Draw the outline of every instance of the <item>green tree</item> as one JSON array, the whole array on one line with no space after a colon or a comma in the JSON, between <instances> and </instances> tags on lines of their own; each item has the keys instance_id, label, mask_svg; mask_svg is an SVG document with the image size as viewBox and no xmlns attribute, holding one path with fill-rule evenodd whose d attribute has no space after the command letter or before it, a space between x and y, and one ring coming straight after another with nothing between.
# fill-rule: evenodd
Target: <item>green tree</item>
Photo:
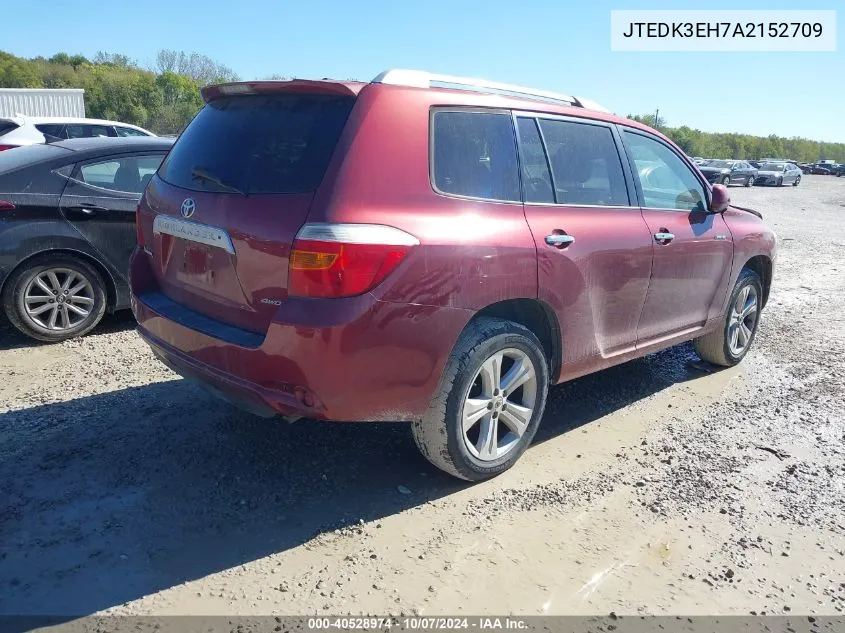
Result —
<instances>
[{"instance_id":1,"label":"green tree","mask_svg":"<svg viewBox=\"0 0 845 633\"><path fill-rule=\"evenodd\" d=\"M202 108L203 102L197 82L187 76L169 72L165 72L156 78L156 84L162 95L162 106L153 113L149 124L162 133L175 134L181 132L194 115Z\"/></svg>"},{"instance_id":2,"label":"green tree","mask_svg":"<svg viewBox=\"0 0 845 633\"><path fill-rule=\"evenodd\" d=\"M35 68L34 64L28 61L0 51L0 87L9 88L38 88L43 87L42 81Z\"/></svg>"}]
</instances>

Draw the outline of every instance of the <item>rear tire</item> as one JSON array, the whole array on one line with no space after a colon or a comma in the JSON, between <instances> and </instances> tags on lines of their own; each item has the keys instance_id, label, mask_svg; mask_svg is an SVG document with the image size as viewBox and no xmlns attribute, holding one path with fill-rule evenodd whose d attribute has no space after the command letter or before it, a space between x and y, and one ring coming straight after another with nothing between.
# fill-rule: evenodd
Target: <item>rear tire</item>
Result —
<instances>
[{"instance_id":1,"label":"rear tire","mask_svg":"<svg viewBox=\"0 0 845 633\"><path fill-rule=\"evenodd\" d=\"M730 185L731 181L730 176L724 176L722 179L721 184L722 184L726 187L728 187Z\"/></svg>"},{"instance_id":2,"label":"rear tire","mask_svg":"<svg viewBox=\"0 0 845 633\"><path fill-rule=\"evenodd\" d=\"M713 364L727 367L736 365L743 359L753 342L760 322L761 304L763 295L760 277L752 270L745 268L741 272L733 290L723 324L718 330L694 340L695 350L701 358ZM742 308L746 310L753 296L754 309L740 319L742 312L737 310L737 303L743 303ZM741 349L737 349L736 343L743 343ZM753 322L750 318L753 313Z\"/></svg>"},{"instance_id":3,"label":"rear tire","mask_svg":"<svg viewBox=\"0 0 845 633\"><path fill-rule=\"evenodd\" d=\"M798 186L801 180L801 178L802 177L798 176L793 183L793 186L796 187Z\"/></svg>"},{"instance_id":4,"label":"rear tire","mask_svg":"<svg viewBox=\"0 0 845 633\"><path fill-rule=\"evenodd\" d=\"M537 337L525 327L503 319L482 317L469 324L457 342L446 365L440 385L425 416L412 424L413 437L421 453L434 465L453 476L470 481L481 481L495 476L512 467L532 441L544 411L549 384L548 363ZM499 375L492 383L488 378L493 374ZM507 385L516 385L508 392Z\"/></svg>"},{"instance_id":5,"label":"rear tire","mask_svg":"<svg viewBox=\"0 0 845 633\"><path fill-rule=\"evenodd\" d=\"M748 176L746 180L745 185L746 187L750 187L753 186L754 182L754 177L752 176Z\"/></svg>"},{"instance_id":6,"label":"rear tire","mask_svg":"<svg viewBox=\"0 0 845 633\"><path fill-rule=\"evenodd\" d=\"M106 309L106 287L100 274L88 263L71 255L61 254L45 254L33 258L13 272L4 287L2 299L3 308L8 319L19 331L31 338L46 342L58 342L87 334L99 323ZM58 288L53 292L53 285Z\"/></svg>"}]
</instances>

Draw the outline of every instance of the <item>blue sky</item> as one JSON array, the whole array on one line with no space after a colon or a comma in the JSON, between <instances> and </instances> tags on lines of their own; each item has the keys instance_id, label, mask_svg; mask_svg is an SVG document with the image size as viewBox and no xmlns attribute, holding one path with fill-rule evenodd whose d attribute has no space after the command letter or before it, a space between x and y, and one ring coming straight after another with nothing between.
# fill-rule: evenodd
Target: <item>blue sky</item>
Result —
<instances>
[{"instance_id":1,"label":"blue sky","mask_svg":"<svg viewBox=\"0 0 845 633\"><path fill-rule=\"evenodd\" d=\"M845 143L845 46L840 35L837 53L656 53L610 52L610 9L706 8L711 9L839 9L837 30L841 35L845 5L841 0L747 0L740 6L735 2L636 1L492 0L352 1L220 0L113 2L74 1L72 10L57 12L55 1L28 0L26 14L51 15L57 20L14 20L14 28L3 28L0 49L25 57L48 56L60 51L92 56L99 50L127 54L143 65L150 64L159 48L201 52L231 67L244 78L262 78L275 73L306 78L336 77L368 80L387 67L405 67L480 77L578 95L596 100L619 114L659 112L671 126L685 124L705 130L804 137Z\"/></svg>"}]
</instances>

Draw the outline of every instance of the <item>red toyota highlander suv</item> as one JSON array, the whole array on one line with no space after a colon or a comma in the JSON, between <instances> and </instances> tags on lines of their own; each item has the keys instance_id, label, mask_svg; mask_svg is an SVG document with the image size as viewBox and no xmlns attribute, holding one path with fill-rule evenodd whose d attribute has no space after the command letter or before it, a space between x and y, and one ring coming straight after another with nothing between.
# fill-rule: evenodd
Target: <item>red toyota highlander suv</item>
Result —
<instances>
[{"instance_id":1,"label":"red toyota highlander suv","mask_svg":"<svg viewBox=\"0 0 845 633\"><path fill-rule=\"evenodd\" d=\"M478 481L508 469L528 446L538 427L550 386L692 339L702 358L719 365L738 364L753 341L770 287L777 238L756 212L732 207L724 186L710 186L682 151L658 132L578 98L490 82L393 69L366 83L297 80L230 83L203 89L206 105L182 134L147 188L138 209L139 244L131 263L132 304L141 335L165 364L239 406L260 415L335 420L410 421L419 450L435 465L457 477Z\"/></svg>"}]
</instances>

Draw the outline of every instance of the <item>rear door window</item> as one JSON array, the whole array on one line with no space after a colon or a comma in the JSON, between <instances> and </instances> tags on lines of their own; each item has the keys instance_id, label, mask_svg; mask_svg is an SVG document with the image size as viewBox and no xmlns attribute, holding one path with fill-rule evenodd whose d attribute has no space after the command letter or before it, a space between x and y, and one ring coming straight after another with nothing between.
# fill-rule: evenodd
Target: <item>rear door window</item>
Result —
<instances>
[{"instance_id":1,"label":"rear door window","mask_svg":"<svg viewBox=\"0 0 845 633\"><path fill-rule=\"evenodd\" d=\"M557 202L562 204L608 206L629 206L629 201L621 161L611 129L605 126L562 120L541 119L540 125L550 160Z\"/></svg>"},{"instance_id":2,"label":"rear door window","mask_svg":"<svg viewBox=\"0 0 845 633\"><path fill-rule=\"evenodd\" d=\"M116 136L112 129L108 126L95 124L68 124L65 128L68 139L79 138L103 137Z\"/></svg>"},{"instance_id":3,"label":"rear door window","mask_svg":"<svg viewBox=\"0 0 845 633\"><path fill-rule=\"evenodd\" d=\"M321 181L354 102L354 98L329 95L274 94L230 97L212 101L203 108L184 131L159 170L159 176L170 184L195 191L228 192L236 189L248 194L306 192L315 190Z\"/></svg>"},{"instance_id":4,"label":"rear door window","mask_svg":"<svg viewBox=\"0 0 845 633\"><path fill-rule=\"evenodd\" d=\"M163 154L143 156L128 156L87 163L80 166L78 180L93 186L114 191L136 193L140 194L159 166L163 158Z\"/></svg>"},{"instance_id":5,"label":"rear door window","mask_svg":"<svg viewBox=\"0 0 845 633\"><path fill-rule=\"evenodd\" d=\"M519 176L512 116L508 114L467 111L436 111L433 117L432 171L435 189L442 193L498 201L520 201Z\"/></svg>"}]
</instances>

